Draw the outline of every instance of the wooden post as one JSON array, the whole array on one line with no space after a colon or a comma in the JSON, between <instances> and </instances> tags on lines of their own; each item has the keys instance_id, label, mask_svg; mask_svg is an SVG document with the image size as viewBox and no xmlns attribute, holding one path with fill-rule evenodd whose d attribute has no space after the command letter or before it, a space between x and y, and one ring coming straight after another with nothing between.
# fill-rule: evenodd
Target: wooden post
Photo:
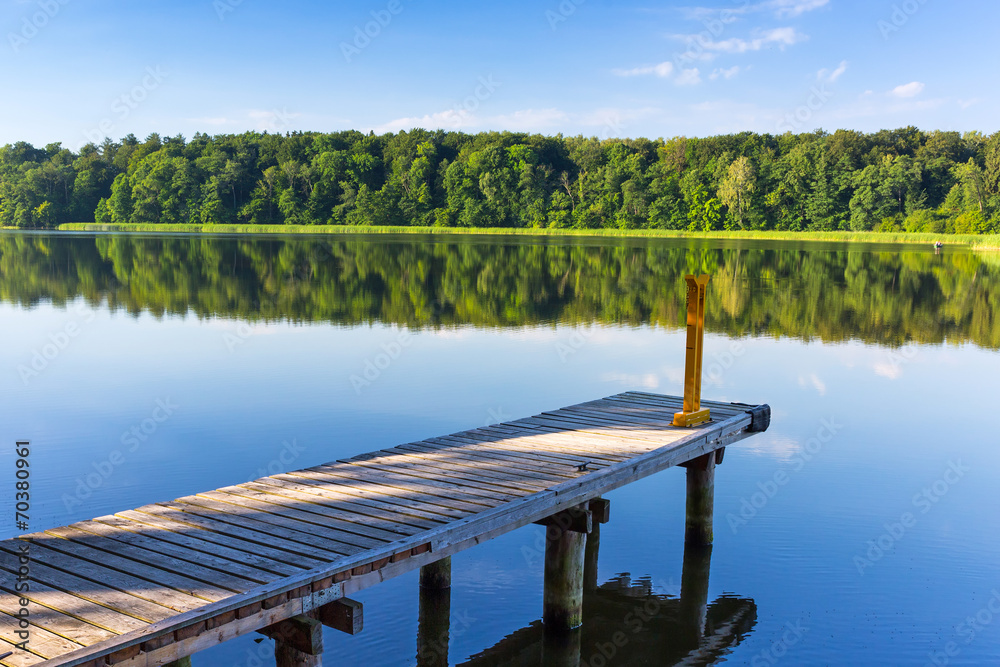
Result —
<instances>
[{"instance_id":1,"label":"wooden post","mask_svg":"<svg viewBox=\"0 0 1000 667\"><path fill-rule=\"evenodd\" d=\"M584 568L584 591L595 591L598 587L598 568L600 541L600 523L595 523L591 531L586 537Z\"/></svg>"},{"instance_id":2,"label":"wooden post","mask_svg":"<svg viewBox=\"0 0 1000 667\"><path fill-rule=\"evenodd\" d=\"M704 635L707 613L712 547L687 543L684 549L684 556L681 587L680 620L683 630L682 635L686 646L693 648L699 645Z\"/></svg>"},{"instance_id":3,"label":"wooden post","mask_svg":"<svg viewBox=\"0 0 1000 667\"><path fill-rule=\"evenodd\" d=\"M164 667L192 667L191 658L190 656L171 662L166 664L165 663Z\"/></svg>"},{"instance_id":4,"label":"wooden post","mask_svg":"<svg viewBox=\"0 0 1000 667\"><path fill-rule=\"evenodd\" d=\"M323 647L322 638L322 625L320 621L308 616L296 616L257 631L275 640L275 651L276 667L321 667Z\"/></svg>"},{"instance_id":5,"label":"wooden post","mask_svg":"<svg viewBox=\"0 0 1000 667\"><path fill-rule=\"evenodd\" d=\"M581 661L582 630L571 632L554 632L547 629L544 634L541 664L547 667L580 667Z\"/></svg>"},{"instance_id":6,"label":"wooden post","mask_svg":"<svg viewBox=\"0 0 1000 667\"><path fill-rule=\"evenodd\" d=\"M420 572L420 585L421 589L435 590L443 590L451 587L451 558L450 556L421 567Z\"/></svg>"},{"instance_id":7,"label":"wooden post","mask_svg":"<svg viewBox=\"0 0 1000 667\"><path fill-rule=\"evenodd\" d=\"M584 569L584 591L593 591L597 589L599 581L598 576L599 571L598 567L600 544L600 524L609 522L610 516L610 504L608 500L601 498L596 498L589 501L588 508L592 516L592 527L586 538Z\"/></svg>"},{"instance_id":8,"label":"wooden post","mask_svg":"<svg viewBox=\"0 0 1000 667\"><path fill-rule=\"evenodd\" d=\"M701 393L704 327L704 316L707 288L710 279L709 275L696 276L688 274L685 278L687 285L687 335L683 411L675 414L673 424L679 427L688 427L703 423L710 419L709 410L700 408Z\"/></svg>"},{"instance_id":9,"label":"wooden post","mask_svg":"<svg viewBox=\"0 0 1000 667\"><path fill-rule=\"evenodd\" d=\"M447 667L449 662L451 588L436 589L432 588L421 588L419 595L419 608L417 640L417 667Z\"/></svg>"},{"instance_id":10,"label":"wooden post","mask_svg":"<svg viewBox=\"0 0 1000 667\"><path fill-rule=\"evenodd\" d=\"M687 493L685 543L703 546L713 544L714 485L716 454L713 452L687 462Z\"/></svg>"},{"instance_id":11,"label":"wooden post","mask_svg":"<svg viewBox=\"0 0 1000 667\"><path fill-rule=\"evenodd\" d=\"M543 622L548 632L562 632L572 630L582 625L584 557L586 534L574 531L567 527L562 527L554 523L546 527L547 533L544 564Z\"/></svg>"},{"instance_id":12,"label":"wooden post","mask_svg":"<svg viewBox=\"0 0 1000 667\"><path fill-rule=\"evenodd\" d=\"M446 667L449 663L451 580L451 557L447 557L420 568L420 581L417 646L417 667Z\"/></svg>"}]
</instances>

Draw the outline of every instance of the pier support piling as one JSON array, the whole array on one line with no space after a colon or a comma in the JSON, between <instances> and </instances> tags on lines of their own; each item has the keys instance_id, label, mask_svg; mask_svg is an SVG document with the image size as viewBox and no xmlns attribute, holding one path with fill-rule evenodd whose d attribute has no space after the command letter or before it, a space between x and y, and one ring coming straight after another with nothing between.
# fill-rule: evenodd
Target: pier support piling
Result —
<instances>
[{"instance_id":1,"label":"pier support piling","mask_svg":"<svg viewBox=\"0 0 1000 667\"><path fill-rule=\"evenodd\" d=\"M713 541L714 487L716 456L714 452L692 460L685 464L687 471L687 489L685 543L700 546L711 545Z\"/></svg>"},{"instance_id":2,"label":"pier support piling","mask_svg":"<svg viewBox=\"0 0 1000 667\"><path fill-rule=\"evenodd\" d=\"M707 613L712 546L687 543L684 549L684 556L681 585L680 616L683 629L683 639L689 647L698 647L704 635Z\"/></svg>"},{"instance_id":3,"label":"pier support piling","mask_svg":"<svg viewBox=\"0 0 1000 667\"><path fill-rule=\"evenodd\" d=\"M417 667L447 667L449 660L451 590L451 558L448 557L422 567L420 571L420 580L417 645Z\"/></svg>"},{"instance_id":4,"label":"pier support piling","mask_svg":"<svg viewBox=\"0 0 1000 667\"><path fill-rule=\"evenodd\" d=\"M443 590L451 588L451 558L450 556L423 566L420 570L420 588L426 590Z\"/></svg>"},{"instance_id":5,"label":"pier support piling","mask_svg":"<svg viewBox=\"0 0 1000 667\"><path fill-rule=\"evenodd\" d=\"M321 667L323 647L321 621L307 616L297 616L257 631L275 640L275 651L276 667Z\"/></svg>"},{"instance_id":6,"label":"pier support piling","mask_svg":"<svg viewBox=\"0 0 1000 667\"><path fill-rule=\"evenodd\" d=\"M544 569L543 621L547 632L557 632L569 631L579 627L583 621L584 561L587 533L578 530L581 526L589 532L593 525L589 510L575 509L562 520L556 514L547 526ZM575 519L581 511L589 515L583 523Z\"/></svg>"}]
</instances>

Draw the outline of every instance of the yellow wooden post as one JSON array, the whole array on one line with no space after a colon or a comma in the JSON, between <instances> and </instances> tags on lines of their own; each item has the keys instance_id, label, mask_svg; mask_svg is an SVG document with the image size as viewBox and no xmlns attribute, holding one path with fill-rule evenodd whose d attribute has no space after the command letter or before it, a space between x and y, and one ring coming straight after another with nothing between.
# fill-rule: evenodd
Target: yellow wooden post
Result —
<instances>
[{"instance_id":1,"label":"yellow wooden post","mask_svg":"<svg viewBox=\"0 0 1000 667\"><path fill-rule=\"evenodd\" d=\"M705 303L707 288L711 275L696 276L688 274L685 278L687 285L687 335L684 396L683 412L675 413L673 425L681 427L689 427L706 422L710 419L709 409L701 409L700 402L702 371Z\"/></svg>"}]
</instances>

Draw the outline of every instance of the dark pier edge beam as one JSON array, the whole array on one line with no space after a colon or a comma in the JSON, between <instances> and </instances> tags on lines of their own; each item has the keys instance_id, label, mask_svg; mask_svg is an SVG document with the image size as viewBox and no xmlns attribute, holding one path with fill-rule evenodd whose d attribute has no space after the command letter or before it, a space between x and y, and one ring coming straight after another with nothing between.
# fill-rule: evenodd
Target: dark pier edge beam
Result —
<instances>
[{"instance_id":1,"label":"dark pier edge beam","mask_svg":"<svg viewBox=\"0 0 1000 667\"><path fill-rule=\"evenodd\" d=\"M546 540L544 566L543 621L547 633L557 633L569 632L581 627L583 619L584 564L586 540L593 527L593 517L586 504L553 515L546 520Z\"/></svg>"}]
</instances>

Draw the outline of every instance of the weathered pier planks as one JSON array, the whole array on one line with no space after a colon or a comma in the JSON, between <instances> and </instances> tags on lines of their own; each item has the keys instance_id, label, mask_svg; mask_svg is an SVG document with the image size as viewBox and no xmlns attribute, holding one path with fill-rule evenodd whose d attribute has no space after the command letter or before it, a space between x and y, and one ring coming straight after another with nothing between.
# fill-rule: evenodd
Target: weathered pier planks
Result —
<instances>
[{"instance_id":1,"label":"weathered pier planks","mask_svg":"<svg viewBox=\"0 0 1000 667\"><path fill-rule=\"evenodd\" d=\"M423 574L425 588L445 591L450 583L450 555L530 523L545 522L551 535L546 562L545 616L554 625L579 625L585 559L592 574L598 535L590 539L592 555L583 553L593 526L607 520L607 504L600 495L670 467L689 464L688 541L711 543L711 474L725 447L768 427L769 408L702 401L712 420L687 429L673 426L674 414L684 407L681 398L630 392L502 424L418 442L119 513L0 542L0 657L0 665L180 665L193 653L252 631L278 637L284 664L318 664L320 623L352 633L361 629L361 608L346 596L414 569L440 563ZM17 592L15 583L24 544L30 547L30 591ZM30 641L21 647L18 598L28 600Z\"/></svg>"}]
</instances>

